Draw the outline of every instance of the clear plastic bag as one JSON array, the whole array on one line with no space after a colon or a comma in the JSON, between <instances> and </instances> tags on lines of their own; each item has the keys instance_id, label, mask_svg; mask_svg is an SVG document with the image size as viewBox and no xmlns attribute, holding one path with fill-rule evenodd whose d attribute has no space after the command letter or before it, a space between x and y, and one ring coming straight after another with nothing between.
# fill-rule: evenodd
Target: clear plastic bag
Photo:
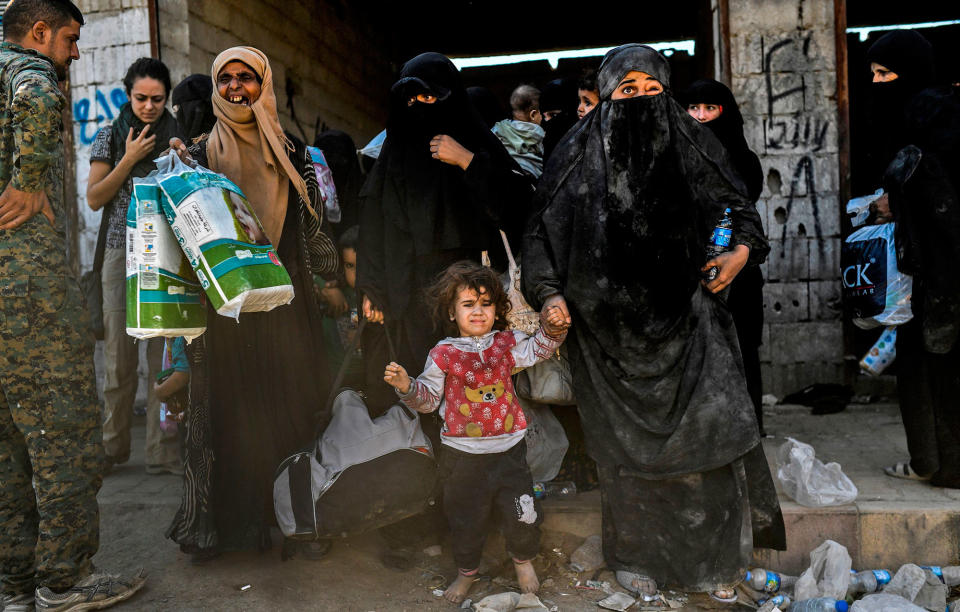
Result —
<instances>
[{"instance_id":1,"label":"clear plastic bag","mask_svg":"<svg viewBox=\"0 0 960 612\"><path fill-rule=\"evenodd\" d=\"M832 540L826 540L810 553L810 567L801 574L794 586L795 599L799 602L804 600L825 597L837 600L844 600L846 596L851 576L852 559L844 546Z\"/></svg>"},{"instance_id":2,"label":"clear plastic bag","mask_svg":"<svg viewBox=\"0 0 960 612\"><path fill-rule=\"evenodd\" d=\"M777 477L788 495L803 506L816 507L839 505L850 503L856 499L858 491L853 482L843 473L839 464L834 462L825 464L815 457L814 447L788 437L786 442L779 448L777 455Z\"/></svg>"},{"instance_id":3,"label":"clear plastic bag","mask_svg":"<svg viewBox=\"0 0 960 612\"><path fill-rule=\"evenodd\" d=\"M872 594L854 602L851 608L851 612L925 612L925 609L918 606L898 595L882 593Z\"/></svg>"}]
</instances>

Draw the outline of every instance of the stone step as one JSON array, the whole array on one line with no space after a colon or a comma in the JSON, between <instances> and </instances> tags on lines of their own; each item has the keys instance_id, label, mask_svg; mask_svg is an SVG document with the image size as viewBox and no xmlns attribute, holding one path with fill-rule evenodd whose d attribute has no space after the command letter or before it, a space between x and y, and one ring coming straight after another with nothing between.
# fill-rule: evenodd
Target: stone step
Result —
<instances>
[{"instance_id":1,"label":"stone step","mask_svg":"<svg viewBox=\"0 0 960 612\"><path fill-rule=\"evenodd\" d=\"M781 504L787 535L787 551L756 549L754 556L755 566L778 570L796 576L809 565L809 552L829 538L847 547L856 569L882 568L894 571L907 562L923 565L956 565L960 551L960 504L944 502L938 503L920 503L900 501L867 501L831 508L808 508L783 498ZM543 500L545 518L542 527L547 536L558 534L582 538L601 532L600 491L589 491L568 499Z\"/></svg>"}]
</instances>

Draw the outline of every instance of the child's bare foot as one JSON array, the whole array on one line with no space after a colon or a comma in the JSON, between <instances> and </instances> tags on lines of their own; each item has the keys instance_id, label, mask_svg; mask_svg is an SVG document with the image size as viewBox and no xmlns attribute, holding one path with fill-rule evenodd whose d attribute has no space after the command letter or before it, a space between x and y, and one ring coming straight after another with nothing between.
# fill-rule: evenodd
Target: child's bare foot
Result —
<instances>
[{"instance_id":1,"label":"child's bare foot","mask_svg":"<svg viewBox=\"0 0 960 612\"><path fill-rule=\"evenodd\" d=\"M476 578L476 574L466 575L458 572L458 576L444 592L444 598L450 602L458 604L462 602L472 586Z\"/></svg>"},{"instance_id":2,"label":"child's bare foot","mask_svg":"<svg viewBox=\"0 0 960 612\"><path fill-rule=\"evenodd\" d=\"M532 563L530 560L520 562L514 560L514 565L520 589L522 593L537 593L540 587L540 583Z\"/></svg>"}]
</instances>

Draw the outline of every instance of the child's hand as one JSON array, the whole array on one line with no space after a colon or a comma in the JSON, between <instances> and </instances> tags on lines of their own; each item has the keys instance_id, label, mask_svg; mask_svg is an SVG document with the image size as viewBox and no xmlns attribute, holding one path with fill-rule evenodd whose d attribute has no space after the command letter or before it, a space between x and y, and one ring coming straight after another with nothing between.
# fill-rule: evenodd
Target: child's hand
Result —
<instances>
[{"instance_id":1,"label":"child's hand","mask_svg":"<svg viewBox=\"0 0 960 612\"><path fill-rule=\"evenodd\" d=\"M338 317L345 313L350 308L344 294L339 288L327 286L320 290L320 297L327 305L328 313L333 317Z\"/></svg>"},{"instance_id":2,"label":"child's hand","mask_svg":"<svg viewBox=\"0 0 960 612\"><path fill-rule=\"evenodd\" d=\"M542 325L546 334L554 338L562 335L565 330L569 328L570 324L567 317L559 306L555 305L545 305L541 315Z\"/></svg>"},{"instance_id":3,"label":"child's hand","mask_svg":"<svg viewBox=\"0 0 960 612\"><path fill-rule=\"evenodd\" d=\"M385 382L397 389L401 394L405 395L410 392L411 381L405 369L395 362L391 362L386 366L384 378Z\"/></svg>"}]
</instances>

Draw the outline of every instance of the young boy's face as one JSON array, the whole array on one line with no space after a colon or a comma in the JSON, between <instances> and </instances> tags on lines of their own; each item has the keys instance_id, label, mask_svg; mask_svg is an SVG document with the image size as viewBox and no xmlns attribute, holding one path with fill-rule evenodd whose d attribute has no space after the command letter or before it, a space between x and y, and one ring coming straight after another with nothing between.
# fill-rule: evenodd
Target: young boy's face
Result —
<instances>
[{"instance_id":1,"label":"young boy's face","mask_svg":"<svg viewBox=\"0 0 960 612\"><path fill-rule=\"evenodd\" d=\"M477 337L484 335L492 330L496 317L496 308L489 295L482 287L479 294L471 288L463 287L458 292L453 315L461 336L466 337L472 336Z\"/></svg>"},{"instance_id":2,"label":"young boy's face","mask_svg":"<svg viewBox=\"0 0 960 612\"><path fill-rule=\"evenodd\" d=\"M356 251L352 248L344 248L341 252L345 279L347 284L351 288L355 288L356 284Z\"/></svg>"}]
</instances>

